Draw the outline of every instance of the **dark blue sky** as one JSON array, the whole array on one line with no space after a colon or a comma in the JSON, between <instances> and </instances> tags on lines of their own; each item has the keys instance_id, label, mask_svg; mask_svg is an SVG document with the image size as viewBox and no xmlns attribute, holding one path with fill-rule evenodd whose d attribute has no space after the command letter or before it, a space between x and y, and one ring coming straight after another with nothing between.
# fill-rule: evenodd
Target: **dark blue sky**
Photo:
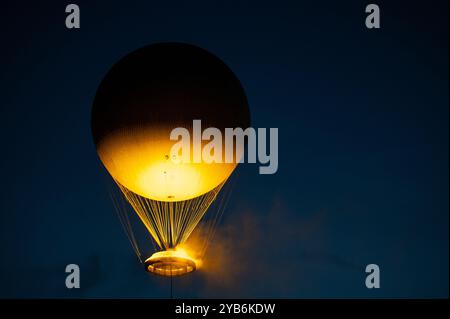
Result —
<instances>
[{"instance_id":1,"label":"dark blue sky","mask_svg":"<svg viewBox=\"0 0 450 319\"><path fill-rule=\"evenodd\" d=\"M367 30L364 25L366 2L356 1L270 1L170 2L157 1L74 1L81 7L81 30L65 29L65 2L12 2L1 4L1 142L0 271L0 297L169 297L168 280L146 274L135 256L116 216L108 192L108 178L97 157L90 133L90 110L98 84L112 65L125 54L149 43L172 41L191 43L207 49L225 61L240 79L247 93L254 127L279 127L279 171L273 176L259 176L256 164L246 164L239 167L231 200L219 230L219 235L227 244L227 276L198 273L175 280L175 297L370 297L448 297L449 244L448 97L448 1L436 1L432 3L405 1L374 2L381 6L381 30ZM381 290L368 290L365 286L365 264L376 263L381 267ZM81 290L65 289L65 265L76 262L81 268Z\"/></svg>"}]
</instances>

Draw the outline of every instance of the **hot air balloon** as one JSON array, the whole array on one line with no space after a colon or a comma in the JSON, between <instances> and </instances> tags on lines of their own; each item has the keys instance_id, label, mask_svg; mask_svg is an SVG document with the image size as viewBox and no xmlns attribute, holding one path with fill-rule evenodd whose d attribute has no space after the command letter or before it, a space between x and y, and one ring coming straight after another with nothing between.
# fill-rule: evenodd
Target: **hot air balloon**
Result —
<instances>
[{"instance_id":1,"label":"hot air balloon","mask_svg":"<svg viewBox=\"0 0 450 319\"><path fill-rule=\"evenodd\" d=\"M240 82L230 69L217 57L203 49L192 45L177 43L158 43L141 48L125 56L112 67L101 82L96 93L91 114L92 135L98 155L102 163L157 245L160 250L145 260L145 269L150 272L166 276L176 276L188 273L196 269L195 260L176 248L187 240L236 167L237 161L229 163L180 162L171 157L170 150L175 141L169 139L173 128L184 127L192 133L194 120L201 120L203 126L217 128L223 132L226 128L247 128L250 124L250 116L247 98ZM198 146L194 142L190 148Z\"/></svg>"}]
</instances>

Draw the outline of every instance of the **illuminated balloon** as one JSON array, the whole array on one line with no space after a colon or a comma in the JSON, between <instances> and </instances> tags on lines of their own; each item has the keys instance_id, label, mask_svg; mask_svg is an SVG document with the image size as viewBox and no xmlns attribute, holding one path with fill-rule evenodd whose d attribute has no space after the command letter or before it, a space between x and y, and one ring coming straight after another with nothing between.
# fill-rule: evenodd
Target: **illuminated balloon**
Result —
<instances>
[{"instance_id":1,"label":"illuminated balloon","mask_svg":"<svg viewBox=\"0 0 450 319\"><path fill-rule=\"evenodd\" d=\"M205 50L191 45L176 43L163 43L150 45L130 53L114 65L102 81L97 91L92 110L92 132L95 145L100 159L160 248L169 251L159 255L160 270L154 257L150 266L146 264L147 270L160 274L173 275L181 274L193 268L191 262L180 265L172 261L183 256L166 256L187 239L219 192L224 183L236 167L237 163L177 163L170 155L170 148L177 142L169 139L172 129L179 127L187 128L192 136L193 120L201 120L203 127L214 127L224 132L225 128L247 128L250 124L250 115L247 100L241 84L233 73L221 60Z\"/></svg>"}]
</instances>

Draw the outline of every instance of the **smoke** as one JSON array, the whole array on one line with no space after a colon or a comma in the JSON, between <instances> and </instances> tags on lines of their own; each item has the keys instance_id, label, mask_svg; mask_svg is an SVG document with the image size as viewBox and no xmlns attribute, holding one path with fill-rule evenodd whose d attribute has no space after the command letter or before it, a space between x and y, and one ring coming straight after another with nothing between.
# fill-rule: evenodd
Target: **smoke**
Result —
<instances>
[{"instance_id":1,"label":"smoke","mask_svg":"<svg viewBox=\"0 0 450 319\"><path fill-rule=\"evenodd\" d=\"M241 281L243 276L250 272L254 267L253 263L257 261L256 251L260 250L257 244L263 240L263 228L258 218L253 214L246 212L240 215L234 223L227 223L223 226L218 228L214 237L210 243L204 258L202 269L206 286L216 288L215 286L219 286L223 289L227 290L232 289L237 283Z\"/></svg>"},{"instance_id":2,"label":"smoke","mask_svg":"<svg viewBox=\"0 0 450 319\"><path fill-rule=\"evenodd\" d=\"M202 283L199 297L207 297L211 298L222 297L242 298L259 296L264 297L278 297L286 295L294 289L299 289L292 283L308 281L308 269L319 266L326 267L340 268L352 271L361 271L361 266L351 261L334 254L327 250L325 237L328 224L327 211L322 209L311 213L301 213L289 208L284 201L277 199L266 212L257 212L249 209L239 212L229 212L221 226L217 227L215 235L209 242L207 251L203 258L198 274ZM195 246L204 241L207 225L201 224L193 234L187 244ZM266 295L269 290L274 295Z\"/></svg>"}]
</instances>

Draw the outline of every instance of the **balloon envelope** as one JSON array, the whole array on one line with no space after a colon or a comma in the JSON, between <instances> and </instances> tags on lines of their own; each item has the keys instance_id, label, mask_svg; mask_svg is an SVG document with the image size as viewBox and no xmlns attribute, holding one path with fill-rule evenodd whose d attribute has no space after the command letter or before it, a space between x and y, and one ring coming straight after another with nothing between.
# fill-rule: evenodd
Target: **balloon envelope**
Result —
<instances>
[{"instance_id":1,"label":"balloon envelope","mask_svg":"<svg viewBox=\"0 0 450 319\"><path fill-rule=\"evenodd\" d=\"M176 141L170 140L170 133L174 128L183 127L188 129L191 137L193 133L192 124L194 120L202 120L202 128L215 127L224 132L224 128L248 127L250 123L250 115L246 97L240 82L233 73L221 60L204 50L191 45L176 43L162 43L147 46L131 53L114 65L100 84L93 105L91 122L93 137L100 159L115 181L135 194L152 200L169 202L182 201L194 198L213 190L226 180L236 167L236 163L176 163L170 157L170 150Z\"/></svg>"}]
</instances>

